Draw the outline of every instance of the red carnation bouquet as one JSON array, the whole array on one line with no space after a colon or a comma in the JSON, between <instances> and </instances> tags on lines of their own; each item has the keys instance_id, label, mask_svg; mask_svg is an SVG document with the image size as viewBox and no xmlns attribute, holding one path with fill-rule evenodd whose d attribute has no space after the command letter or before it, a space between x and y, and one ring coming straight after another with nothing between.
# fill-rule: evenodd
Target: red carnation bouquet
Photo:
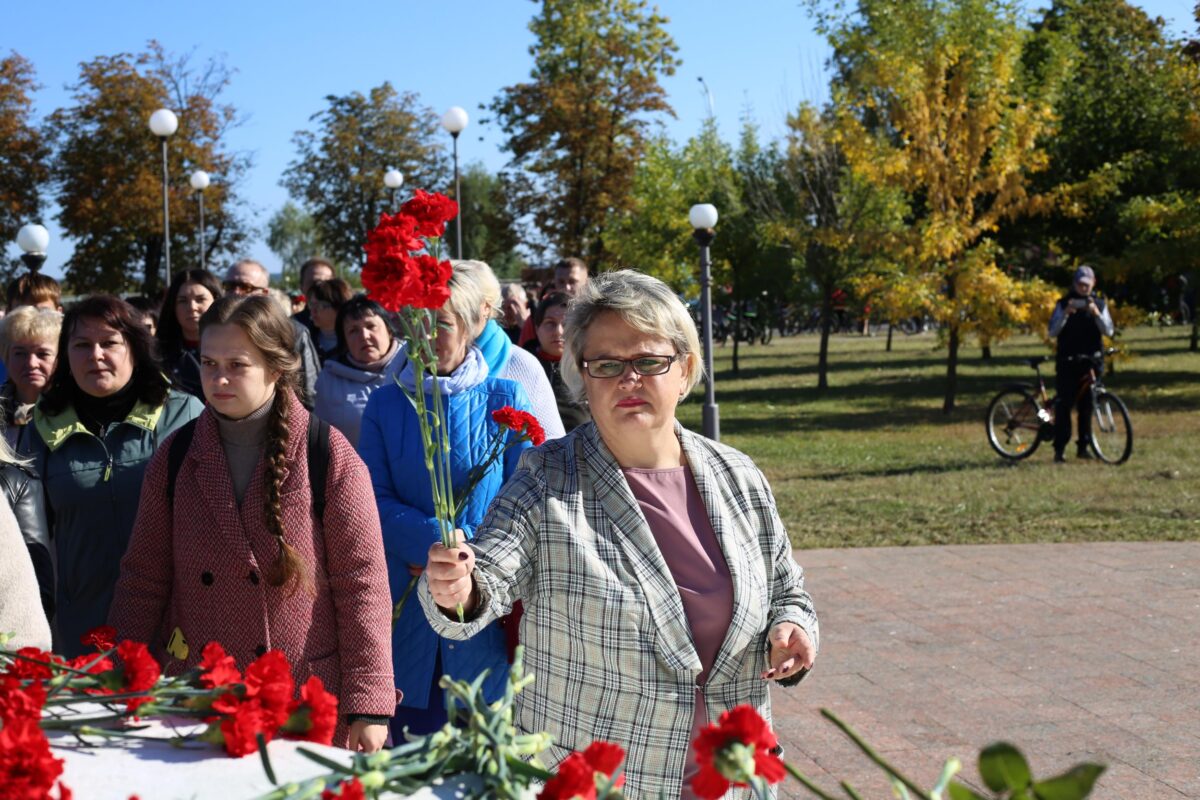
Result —
<instances>
[{"instance_id":1,"label":"red carnation bouquet","mask_svg":"<svg viewBox=\"0 0 1200 800\"><path fill-rule=\"evenodd\" d=\"M378 226L368 233L364 250L367 257L362 273L363 284L371 297L397 316L406 344L406 357L413 364L416 390L412 391L401 385L415 409L419 421L426 467L430 474L434 515L438 522L443 543L448 549L456 546L456 520L467 498L488 470L507 448L525 440L539 445L545 438L539 423L530 414L506 407L492 414L501 427L482 463L474 466L465 484L456 494L451 477L449 433L437 375L437 358L435 350L436 313L450 297L449 282L453 272L450 262L439 258L441 241L447 222L458 215L458 203L442 195L419 190L393 215L382 214ZM398 617L418 578L414 576L393 611L393 622ZM429 376L430 398L423 388Z\"/></svg>"},{"instance_id":2,"label":"red carnation bouquet","mask_svg":"<svg viewBox=\"0 0 1200 800\"><path fill-rule=\"evenodd\" d=\"M278 736L330 744L337 720L337 698L325 690L320 678L310 677L296 696L291 667L280 651L269 651L241 672L217 642L206 645L199 667L176 677L166 677L144 643L126 640L115 643L116 631L105 625L86 634L81 641L97 651L69 659L31 647L12 651L0 649L0 797L48 797L63 768L63 760L53 757L45 730L68 730L80 738L97 737L143 738L131 724L139 719L159 717L190 718L208 725L196 738L222 745L229 755L241 756L258 751L263 744ZM59 784L60 799L70 796L69 789Z\"/></svg>"}]
</instances>

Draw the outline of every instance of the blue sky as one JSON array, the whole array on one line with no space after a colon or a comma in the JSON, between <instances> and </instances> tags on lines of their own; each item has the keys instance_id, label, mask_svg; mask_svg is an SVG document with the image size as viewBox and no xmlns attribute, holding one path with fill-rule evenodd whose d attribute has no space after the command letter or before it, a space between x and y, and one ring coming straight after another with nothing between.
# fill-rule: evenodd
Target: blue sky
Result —
<instances>
[{"instance_id":1,"label":"blue sky","mask_svg":"<svg viewBox=\"0 0 1200 800\"><path fill-rule=\"evenodd\" d=\"M66 87L78 79L78 64L96 56L143 50L148 39L157 39L172 54L192 52L197 61L216 56L237 72L225 98L244 113L247 121L228 136L231 149L253 153L254 166L242 188L261 225L288 197L277 181L294 154L290 137L323 107L325 95L365 91L387 80L399 89L414 91L438 113L455 104L465 107L473 121L459 141L463 162L479 160L495 171L505 163L496 129L478 124L480 104L489 102L502 87L528 79L530 64L528 22L538 7L527 0L486 0L319 3L303 0L287 3L218 0L190 4L136 0L117 3L73 2L44 3L18 26L9 24L0 36L0 53L15 49L34 63L42 88L35 97L39 117L70 101ZM725 137L735 138L745 112L751 113L768 139L782 134L784 115L803 99L819 101L826 95L824 65L828 51L799 0L661 0L658 5L679 48L680 70L663 82L678 118L664 122L670 135L681 141L696 132L709 107L697 78L703 77L711 91L714 111ZM1172 21L1172 31L1191 30L1189 3L1179 0L1143 0L1139 5ZM47 218L52 237L46 271L58 277L71 247ZM279 263L259 238L247 252L277 272ZM194 212L172 208L172 214Z\"/></svg>"}]
</instances>

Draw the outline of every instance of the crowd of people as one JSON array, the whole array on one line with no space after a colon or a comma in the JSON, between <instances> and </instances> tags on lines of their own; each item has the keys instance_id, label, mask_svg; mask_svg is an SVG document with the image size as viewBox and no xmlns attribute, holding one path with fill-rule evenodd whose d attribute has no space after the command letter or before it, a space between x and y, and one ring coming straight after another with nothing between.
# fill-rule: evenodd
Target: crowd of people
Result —
<instances>
[{"instance_id":1,"label":"crowd of people","mask_svg":"<svg viewBox=\"0 0 1200 800\"><path fill-rule=\"evenodd\" d=\"M520 697L518 726L554 736L551 762L602 738L625 746L629 797L690 796L691 738L723 711L748 702L769 715L768 682L795 683L811 668L819 642L816 616L765 478L745 455L686 431L675 419L676 407L703 377L696 327L682 302L659 280L628 270L592 275L580 259L564 259L538 295L517 283L503 286L483 261L454 261L449 299L437 313L436 376L415 370L391 314L368 295L356 295L328 261L312 259L301 266L302 311L271 287L265 266L245 258L218 277L201 269L177 272L159 304L94 294L62 308L58 284L36 272L13 281L0 334L4 436L0 444L0 532L6 549L0 576L0 631L17 634L8 646L50 647L69 657L84 652L83 635L103 623L152 647L170 675L197 666L206 643L218 640L242 668L269 650L283 650L303 680L314 674L340 699L335 744L368 753L448 723L442 676L473 680L486 672L482 692L493 701L503 692L515 643L523 644L535 684ZM454 486L474 481L456 519L459 545L443 547L412 393L433 391L444 401ZM492 413L506 407L534 414L548 437L539 448L511 433L514 444L484 470L492 441L504 433Z\"/></svg>"}]
</instances>

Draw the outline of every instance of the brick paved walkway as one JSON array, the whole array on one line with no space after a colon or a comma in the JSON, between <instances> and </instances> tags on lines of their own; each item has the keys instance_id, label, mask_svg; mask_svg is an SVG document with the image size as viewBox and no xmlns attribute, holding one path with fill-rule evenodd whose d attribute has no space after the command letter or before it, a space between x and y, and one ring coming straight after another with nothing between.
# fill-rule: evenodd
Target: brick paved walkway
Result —
<instances>
[{"instance_id":1,"label":"brick paved walkway","mask_svg":"<svg viewBox=\"0 0 1200 800\"><path fill-rule=\"evenodd\" d=\"M1028 757L1036 777L1049 777L1080 761L1093 760L1109 765L1092 797L1126 800L1200 798L1200 542L918 547L797 551L822 621L822 650L813 674L797 689L774 692L776 727L793 763L836 795L837 779L847 779L867 798L891 798L890 788L853 745L816 712L821 706L834 710L890 760L926 787L932 786L946 757L957 755L966 765L962 774L977 784L976 753L985 744L1002 738L1017 745ZM791 789L780 796L808 797Z\"/></svg>"}]
</instances>

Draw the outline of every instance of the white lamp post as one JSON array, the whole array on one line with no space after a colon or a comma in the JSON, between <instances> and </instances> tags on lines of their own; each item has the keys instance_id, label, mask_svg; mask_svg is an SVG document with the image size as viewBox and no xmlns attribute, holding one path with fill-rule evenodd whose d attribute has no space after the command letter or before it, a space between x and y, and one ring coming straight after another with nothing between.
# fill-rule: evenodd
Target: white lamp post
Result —
<instances>
[{"instance_id":1,"label":"white lamp post","mask_svg":"<svg viewBox=\"0 0 1200 800\"><path fill-rule=\"evenodd\" d=\"M204 170L196 170L190 175L189 182L197 197L199 208L199 240L200 266L201 270L206 269L205 238L204 191L210 184L210 176Z\"/></svg>"},{"instance_id":2,"label":"white lamp post","mask_svg":"<svg viewBox=\"0 0 1200 800\"><path fill-rule=\"evenodd\" d=\"M689 211L689 221L694 230L693 235L700 247L701 314L705 369L707 374L705 400L702 411L703 435L715 441L720 440L719 410L715 398L715 376L713 370L713 353L711 284L711 267L709 248L715 236L715 227L719 216L716 208L710 204L696 204Z\"/></svg>"},{"instance_id":3,"label":"white lamp post","mask_svg":"<svg viewBox=\"0 0 1200 800\"><path fill-rule=\"evenodd\" d=\"M462 238L462 202L460 194L460 183L457 144L458 136L467 126L469 122L469 116L465 109L456 106L450 108L442 117L442 126L451 134L453 141L454 176L455 184L455 199L459 206L459 212L456 219L456 258L463 259Z\"/></svg>"},{"instance_id":4,"label":"white lamp post","mask_svg":"<svg viewBox=\"0 0 1200 800\"><path fill-rule=\"evenodd\" d=\"M397 211L397 207L398 191L403 184L404 180L403 174L398 170L393 168L386 171L384 177L384 181L385 187L389 189L391 193L391 203L393 214Z\"/></svg>"},{"instance_id":5,"label":"white lamp post","mask_svg":"<svg viewBox=\"0 0 1200 800\"><path fill-rule=\"evenodd\" d=\"M47 258L46 252L49 242L49 234L46 228L40 224L30 223L22 227L18 232L16 242L23 252L21 258L31 272L37 272Z\"/></svg>"},{"instance_id":6,"label":"white lamp post","mask_svg":"<svg viewBox=\"0 0 1200 800\"><path fill-rule=\"evenodd\" d=\"M163 108L154 112L149 119L149 126L152 133L161 139L162 145L163 185L164 265L165 272L164 291L169 284L171 276L170 261L170 252L168 176L167 144L169 137L175 133L178 127L178 120L175 114L169 109Z\"/></svg>"}]
</instances>

